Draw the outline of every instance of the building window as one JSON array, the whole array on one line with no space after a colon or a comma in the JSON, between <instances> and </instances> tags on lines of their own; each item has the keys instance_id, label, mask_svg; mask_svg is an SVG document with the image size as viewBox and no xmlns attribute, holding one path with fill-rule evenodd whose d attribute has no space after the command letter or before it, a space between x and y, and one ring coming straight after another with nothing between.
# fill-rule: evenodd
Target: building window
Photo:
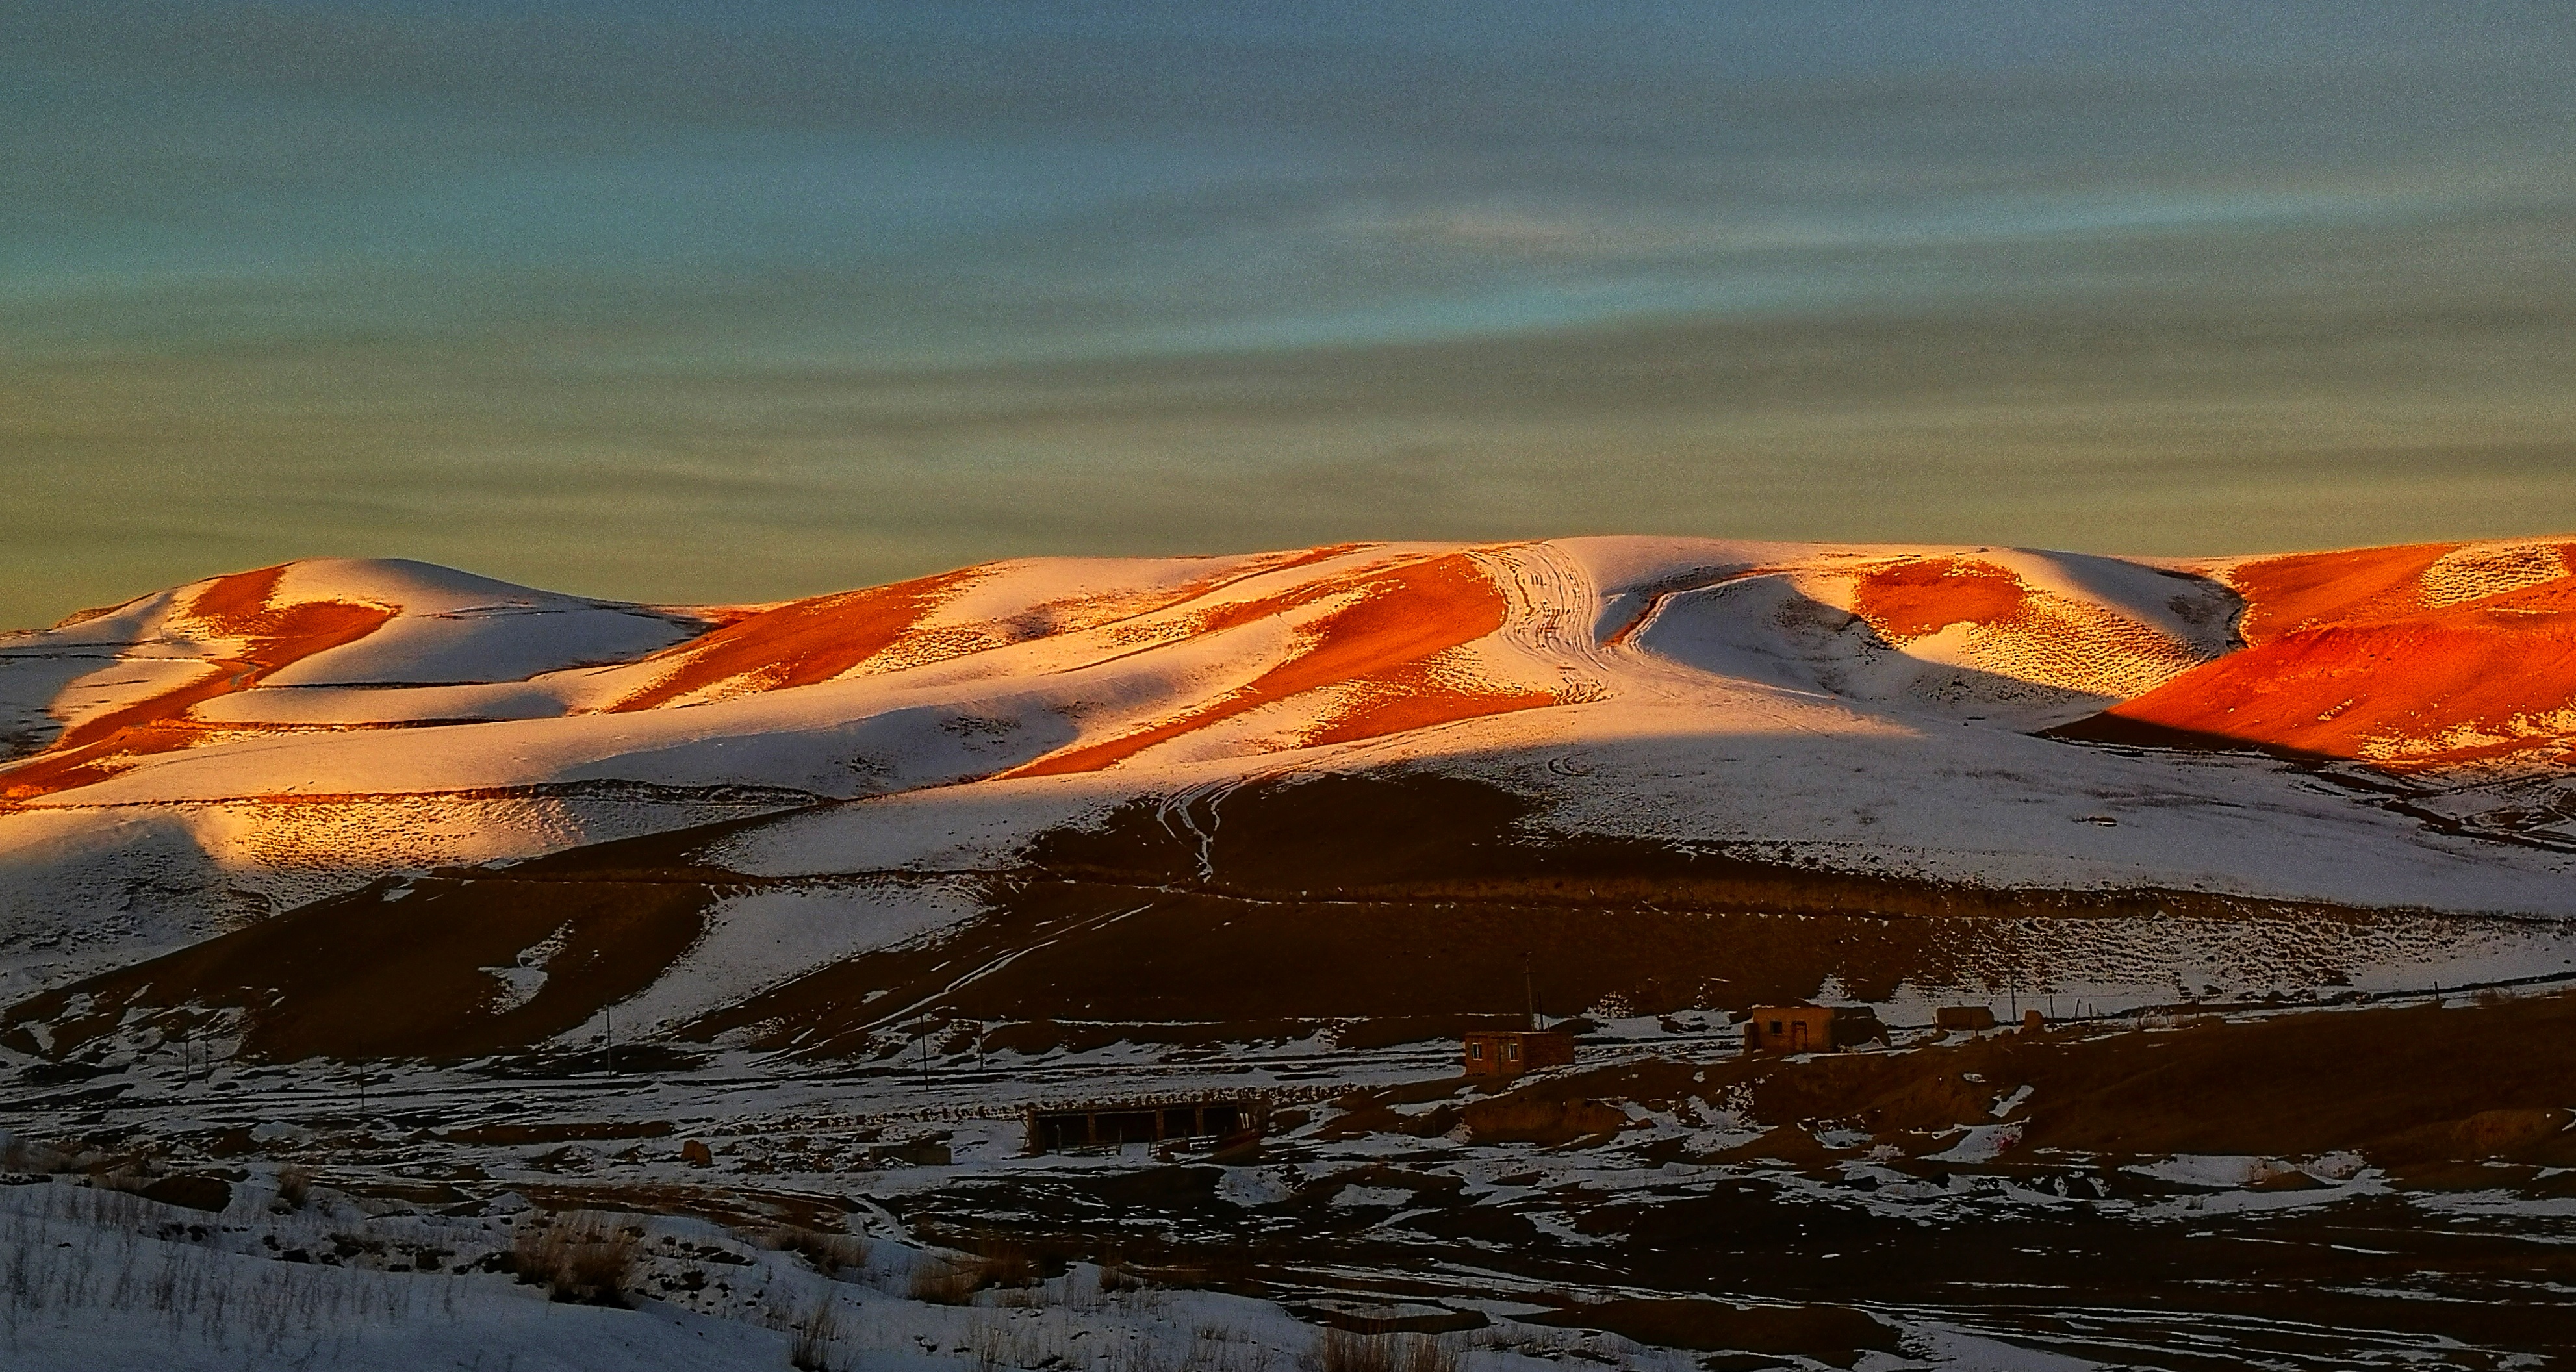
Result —
<instances>
[{"instance_id":1,"label":"building window","mask_svg":"<svg viewBox=\"0 0 2576 1372\"><path fill-rule=\"evenodd\" d=\"M1480 1060L1484 1058L1484 1045L1480 1042L1473 1042L1468 1045L1468 1056L1474 1060Z\"/></svg>"},{"instance_id":2,"label":"building window","mask_svg":"<svg viewBox=\"0 0 2576 1372\"><path fill-rule=\"evenodd\" d=\"M1517 1060L1520 1055L1518 1042L1507 1042L1504 1046L1504 1055L1506 1059Z\"/></svg>"},{"instance_id":3,"label":"building window","mask_svg":"<svg viewBox=\"0 0 2576 1372\"><path fill-rule=\"evenodd\" d=\"M1772 1021L1769 1025L1769 1033L1778 1034L1784 1032L1784 1025L1782 1021Z\"/></svg>"}]
</instances>

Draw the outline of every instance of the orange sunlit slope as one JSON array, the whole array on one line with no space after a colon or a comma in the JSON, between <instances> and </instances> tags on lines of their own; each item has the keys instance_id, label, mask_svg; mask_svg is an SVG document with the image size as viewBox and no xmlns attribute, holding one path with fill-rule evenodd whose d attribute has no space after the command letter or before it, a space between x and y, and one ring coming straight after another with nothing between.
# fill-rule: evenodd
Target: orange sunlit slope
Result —
<instances>
[{"instance_id":1,"label":"orange sunlit slope","mask_svg":"<svg viewBox=\"0 0 2576 1372\"><path fill-rule=\"evenodd\" d=\"M1342 600L1305 629L1299 651L1252 682L1173 718L1115 738L1062 751L1031 763L1016 774L1034 776L1099 770L1168 741L1275 702L1330 687L1349 687L1358 701L1319 721L1303 741L1315 744L1342 742L1556 703L1552 694L1515 688L1482 687L1450 679L1435 670L1435 658L1497 631L1505 621L1506 605L1502 593L1472 559L1456 554L1311 582L1279 595L1223 606L1202 617L1196 626L1200 633L1217 633L1330 600Z\"/></svg>"},{"instance_id":2,"label":"orange sunlit slope","mask_svg":"<svg viewBox=\"0 0 2576 1372\"><path fill-rule=\"evenodd\" d=\"M2576 544L2527 544L2480 563L2469 545L2430 545L2289 556L2241 564L2222 574L2248 601L2242 632L2249 645L2068 730L2078 735L2151 739L2160 731L2245 743L2306 755L2415 767L2517 754L2532 762L2576 763Z\"/></svg>"},{"instance_id":3,"label":"orange sunlit slope","mask_svg":"<svg viewBox=\"0 0 2576 1372\"><path fill-rule=\"evenodd\" d=\"M1892 640L1906 640L1931 635L1955 623L2002 624L2022 614L2026 597L2022 582L2008 569L1974 559L1935 557L1907 561L1871 570L1855 586L1855 610Z\"/></svg>"},{"instance_id":4,"label":"orange sunlit slope","mask_svg":"<svg viewBox=\"0 0 2576 1372\"><path fill-rule=\"evenodd\" d=\"M656 708L691 697L771 691L825 682L857 670L922 666L1049 634L1075 632L1155 613L1252 576L1298 568L1346 554L1359 545L1346 544L1240 559L1175 585L1022 603L1008 621L974 620L942 622L940 611L974 588L1006 578L1011 564L983 564L901 583L825 595L762 609L646 660L666 665L666 674L606 707L621 712Z\"/></svg>"},{"instance_id":5,"label":"orange sunlit slope","mask_svg":"<svg viewBox=\"0 0 2576 1372\"><path fill-rule=\"evenodd\" d=\"M747 690L778 690L830 680L891 647L942 602L986 574L977 567L909 581L801 600L760 611L662 653L669 674L608 707L619 712L649 709L722 685Z\"/></svg>"},{"instance_id":6,"label":"orange sunlit slope","mask_svg":"<svg viewBox=\"0 0 2576 1372\"><path fill-rule=\"evenodd\" d=\"M193 596L185 611L209 637L242 640L236 656L208 659L206 672L196 679L86 720L64 731L45 752L0 779L0 797L22 799L89 783L133 765L141 757L191 746L204 729L189 720L189 712L201 702L255 685L264 678L306 657L357 641L382 626L394 613L385 607L321 600L272 607L271 602L286 564L220 577Z\"/></svg>"}]
</instances>

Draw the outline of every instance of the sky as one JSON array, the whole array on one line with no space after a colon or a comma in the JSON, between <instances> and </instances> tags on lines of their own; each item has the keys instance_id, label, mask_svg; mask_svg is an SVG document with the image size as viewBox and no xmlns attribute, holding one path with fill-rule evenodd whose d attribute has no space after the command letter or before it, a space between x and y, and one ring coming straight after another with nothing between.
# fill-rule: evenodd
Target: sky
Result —
<instances>
[{"instance_id":1,"label":"sky","mask_svg":"<svg viewBox=\"0 0 2576 1372\"><path fill-rule=\"evenodd\" d=\"M794 3L0 0L0 628L297 556L411 556L559 590L667 602L749 602L854 587L1001 556L1215 553L1373 538L1507 538L1608 532L2013 544L2170 556L2576 531L2576 7L2565 4L1670 3Z\"/></svg>"}]
</instances>

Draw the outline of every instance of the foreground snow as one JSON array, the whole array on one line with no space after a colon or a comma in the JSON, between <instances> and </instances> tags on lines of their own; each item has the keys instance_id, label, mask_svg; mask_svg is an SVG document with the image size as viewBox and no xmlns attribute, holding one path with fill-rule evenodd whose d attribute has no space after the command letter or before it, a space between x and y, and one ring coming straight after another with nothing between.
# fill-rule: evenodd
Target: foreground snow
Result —
<instances>
[{"instance_id":1,"label":"foreground snow","mask_svg":"<svg viewBox=\"0 0 2576 1372\"><path fill-rule=\"evenodd\" d=\"M1619 1022L1585 1043L1581 1065L1507 1085L1452 1079L1446 1051L1286 1049L1216 1063L1122 1046L1040 1062L817 1070L740 1059L648 1077L529 1077L417 1065L378 1077L364 1102L327 1066L237 1070L104 1104L75 1090L17 1087L0 1191L0 1356L10 1368L85 1368L138 1359L169 1367L883 1367L1064 1372L1356 1372L1320 1345L1334 1321L1408 1320L1442 1329L1410 1372L1558 1372L1582 1367L2195 1368L2217 1360L2332 1366L2517 1366L2576 1337L2550 1292L2568 1276L2567 1110L2524 1109L2431 1170L2348 1150L2105 1153L2024 1146L2023 1131L2088 1108L2089 1084L2008 1075L2064 1051L2124 1051L2147 1066L2219 1061L2219 1036L2392 1022L2473 1039L2485 1017L2548 1010L2540 1000L2402 1010L2274 1010L2027 1035L1912 1035L1857 1056L1782 1059L1737 1054L1722 1027ZM1264 1094L1282 1108L1261 1156L1230 1161L1131 1147L1072 1155L1025 1155L1019 1113L1030 1103L1148 1098L1160 1093ZM1931 1086L1967 1063L1961 1124L1905 1130L1765 1114L1750 1078L1918 1068ZM612 1249L625 1309L547 1299L550 1287L579 1298L582 1246ZM221 1176L232 1184L193 1210L130 1192ZM2259 1136L2303 1121L2259 1119L2240 1091L2208 1113ZM2397 1300L2416 1325L2376 1316Z\"/></svg>"}]
</instances>

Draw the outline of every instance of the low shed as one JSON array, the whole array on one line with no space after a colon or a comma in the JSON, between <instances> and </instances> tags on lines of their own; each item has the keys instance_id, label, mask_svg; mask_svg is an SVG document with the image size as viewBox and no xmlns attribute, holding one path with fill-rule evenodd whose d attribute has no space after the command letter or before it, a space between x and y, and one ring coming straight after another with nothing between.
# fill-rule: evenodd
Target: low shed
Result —
<instances>
[{"instance_id":1,"label":"low shed","mask_svg":"<svg viewBox=\"0 0 2576 1372\"><path fill-rule=\"evenodd\" d=\"M1793 1006L1755 1008L1745 1025L1747 1051L1776 1052L1836 1051L1887 1038L1885 1029L1870 1006Z\"/></svg>"},{"instance_id":2,"label":"low shed","mask_svg":"<svg viewBox=\"0 0 2576 1372\"><path fill-rule=\"evenodd\" d=\"M1965 1031L1974 1032L1994 1029L1997 1021L1990 1007L1981 1006L1939 1006L1935 1012L1935 1028L1942 1031Z\"/></svg>"},{"instance_id":3,"label":"low shed","mask_svg":"<svg viewBox=\"0 0 2576 1372\"><path fill-rule=\"evenodd\" d=\"M1130 1143L1225 1143L1250 1133L1256 1136L1266 1123L1267 1109L1264 1101L1231 1098L1103 1103L1030 1109L1026 1121L1028 1150L1034 1154L1102 1148L1114 1150Z\"/></svg>"},{"instance_id":4,"label":"low shed","mask_svg":"<svg viewBox=\"0 0 2576 1372\"><path fill-rule=\"evenodd\" d=\"M1462 1049L1463 1073L1468 1076L1515 1076L1527 1071L1575 1063L1574 1037L1569 1031L1554 1029L1473 1031L1465 1034Z\"/></svg>"}]
</instances>

